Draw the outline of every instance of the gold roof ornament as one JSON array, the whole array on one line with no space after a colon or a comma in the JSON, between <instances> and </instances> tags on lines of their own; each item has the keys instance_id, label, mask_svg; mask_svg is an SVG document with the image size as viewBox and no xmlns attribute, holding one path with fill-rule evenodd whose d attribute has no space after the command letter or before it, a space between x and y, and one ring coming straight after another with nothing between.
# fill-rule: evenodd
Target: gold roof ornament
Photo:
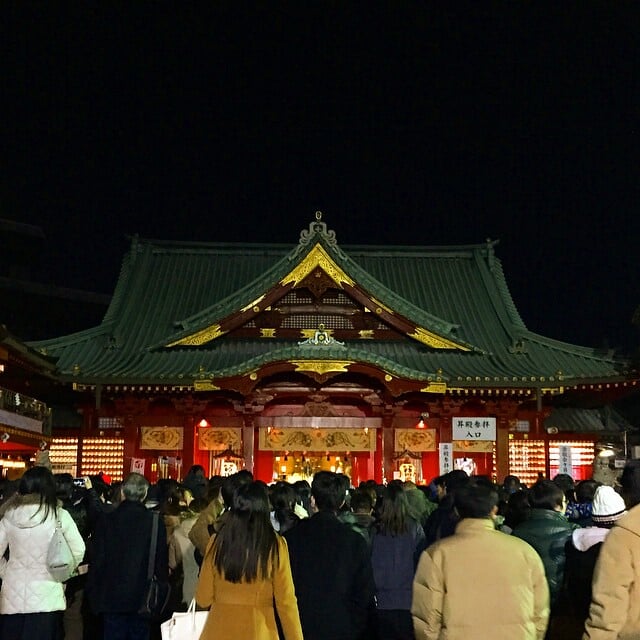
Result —
<instances>
[{"instance_id":1,"label":"gold roof ornament","mask_svg":"<svg viewBox=\"0 0 640 640\"><path fill-rule=\"evenodd\" d=\"M344 342L337 341L326 329L324 324L321 323L318 328L314 333L314 335L303 341L298 342L298 346L306 346L310 345L315 346L332 346L334 345L345 346Z\"/></svg>"},{"instance_id":2,"label":"gold roof ornament","mask_svg":"<svg viewBox=\"0 0 640 640\"><path fill-rule=\"evenodd\" d=\"M347 372L350 365L354 364L354 361L327 360L308 360L290 360L289 362L296 367L295 370L300 372L305 371L315 373L319 375L324 375L333 372Z\"/></svg>"}]
</instances>

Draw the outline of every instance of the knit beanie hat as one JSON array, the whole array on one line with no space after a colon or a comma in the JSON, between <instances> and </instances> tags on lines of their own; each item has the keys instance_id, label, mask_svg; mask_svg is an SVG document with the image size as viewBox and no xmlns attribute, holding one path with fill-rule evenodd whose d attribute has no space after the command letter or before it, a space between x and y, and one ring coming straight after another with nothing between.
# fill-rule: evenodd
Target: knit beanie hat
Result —
<instances>
[{"instance_id":1,"label":"knit beanie hat","mask_svg":"<svg viewBox=\"0 0 640 640\"><path fill-rule=\"evenodd\" d=\"M623 499L612 486L603 485L596 489L593 501L592 514L592 520L594 525L612 525L621 517L626 513L626 507Z\"/></svg>"}]
</instances>

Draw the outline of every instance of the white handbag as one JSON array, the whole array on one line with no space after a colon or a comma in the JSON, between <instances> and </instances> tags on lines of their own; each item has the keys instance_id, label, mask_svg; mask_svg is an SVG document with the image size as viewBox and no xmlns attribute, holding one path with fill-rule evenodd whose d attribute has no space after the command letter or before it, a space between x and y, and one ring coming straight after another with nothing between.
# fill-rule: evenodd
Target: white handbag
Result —
<instances>
[{"instance_id":1,"label":"white handbag","mask_svg":"<svg viewBox=\"0 0 640 640\"><path fill-rule=\"evenodd\" d=\"M171 619L166 621L161 624L161 634L162 640L199 640L201 634L204 628L209 611L196 611L196 606L195 599L192 599L187 612L174 612Z\"/></svg>"}]
</instances>

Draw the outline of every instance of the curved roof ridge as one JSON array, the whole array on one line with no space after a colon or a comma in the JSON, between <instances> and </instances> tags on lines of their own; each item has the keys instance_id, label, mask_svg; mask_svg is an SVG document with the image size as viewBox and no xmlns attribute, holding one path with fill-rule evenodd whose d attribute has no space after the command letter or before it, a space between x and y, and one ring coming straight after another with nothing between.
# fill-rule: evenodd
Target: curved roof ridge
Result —
<instances>
[{"instance_id":1,"label":"curved roof ridge","mask_svg":"<svg viewBox=\"0 0 640 640\"><path fill-rule=\"evenodd\" d=\"M572 354L601 361L607 361L611 363L622 363L629 362L628 358L624 356L607 355L599 352L597 348L573 344L538 334L532 331L526 330L520 334L520 337L527 339L542 345L552 347Z\"/></svg>"},{"instance_id":2,"label":"curved roof ridge","mask_svg":"<svg viewBox=\"0 0 640 640\"><path fill-rule=\"evenodd\" d=\"M131 273L138 256L143 250L142 244L136 235L132 240L129 250L124 254L114 292L102 322L105 323L115 321L121 308L124 304L126 300L127 292L130 287Z\"/></svg>"},{"instance_id":3,"label":"curved roof ridge","mask_svg":"<svg viewBox=\"0 0 640 640\"><path fill-rule=\"evenodd\" d=\"M135 235L130 237L132 244L137 244L141 246L151 246L155 251L164 250L170 251L187 250L206 250L212 248L218 249L227 247L231 249L242 249L260 251L271 249L278 251L286 250L287 251L291 250L292 243L275 243L240 241L218 241L196 240L174 240L159 238L140 237Z\"/></svg>"},{"instance_id":4,"label":"curved roof ridge","mask_svg":"<svg viewBox=\"0 0 640 640\"><path fill-rule=\"evenodd\" d=\"M326 223L320 222L324 226L323 230L311 232L306 229L302 229L300 241L294 247L294 251L313 239L314 236L318 236L331 246L348 252L369 254L374 253L393 255L400 253L414 253L418 255L427 254L431 255L459 253L468 254L478 250L490 252L498 244L500 240L490 240L478 243L445 245L424 245L420 244L398 245L384 245L349 243L338 243L334 232L326 229ZM135 235L127 237L134 243L141 245L150 245L156 250L201 250L225 248L253 252L259 252L267 250L291 252L292 243L273 243L249 241L217 241L195 240L171 240L159 238L141 237ZM318 223L312 222L310 226Z\"/></svg>"},{"instance_id":5,"label":"curved roof ridge","mask_svg":"<svg viewBox=\"0 0 640 640\"><path fill-rule=\"evenodd\" d=\"M385 254L394 255L399 252L420 255L452 255L450 254L470 255L474 252L479 251L492 253L494 247L499 243L499 239L483 243L452 245L398 245L344 244L340 245L343 249L355 254L360 253L370 253L374 252L381 255Z\"/></svg>"},{"instance_id":6,"label":"curved roof ridge","mask_svg":"<svg viewBox=\"0 0 640 640\"><path fill-rule=\"evenodd\" d=\"M495 256L493 251L483 256L480 251L475 251L474 256L479 266L485 267L480 270L481 276L494 307L505 329L510 333L514 330L526 330L526 326L518 311L508 286L504 273L501 260Z\"/></svg>"},{"instance_id":7,"label":"curved roof ridge","mask_svg":"<svg viewBox=\"0 0 640 640\"><path fill-rule=\"evenodd\" d=\"M56 348L65 347L78 344L100 336L109 334L114 325L114 322L103 322L100 325L87 329L62 336L45 340L31 341L26 344L41 353L46 353L46 350L51 347Z\"/></svg>"}]
</instances>

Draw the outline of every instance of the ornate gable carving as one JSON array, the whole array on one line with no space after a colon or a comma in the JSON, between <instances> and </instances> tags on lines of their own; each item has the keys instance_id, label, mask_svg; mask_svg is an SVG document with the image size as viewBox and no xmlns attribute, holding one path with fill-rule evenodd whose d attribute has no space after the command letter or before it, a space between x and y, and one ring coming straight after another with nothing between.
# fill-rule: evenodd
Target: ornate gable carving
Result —
<instances>
[{"instance_id":1,"label":"ornate gable carving","mask_svg":"<svg viewBox=\"0 0 640 640\"><path fill-rule=\"evenodd\" d=\"M301 415L305 417L335 417L335 415L332 404L326 401L316 402L318 401L312 401L305 403Z\"/></svg>"},{"instance_id":2,"label":"ornate gable carving","mask_svg":"<svg viewBox=\"0 0 640 640\"><path fill-rule=\"evenodd\" d=\"M334 287L335 285L334 281L318 266L305 278L298 285L299 288L304 288L311 292L317 300L321 299L324 293L330 288Z\"/></svg>"}]
</instances>

